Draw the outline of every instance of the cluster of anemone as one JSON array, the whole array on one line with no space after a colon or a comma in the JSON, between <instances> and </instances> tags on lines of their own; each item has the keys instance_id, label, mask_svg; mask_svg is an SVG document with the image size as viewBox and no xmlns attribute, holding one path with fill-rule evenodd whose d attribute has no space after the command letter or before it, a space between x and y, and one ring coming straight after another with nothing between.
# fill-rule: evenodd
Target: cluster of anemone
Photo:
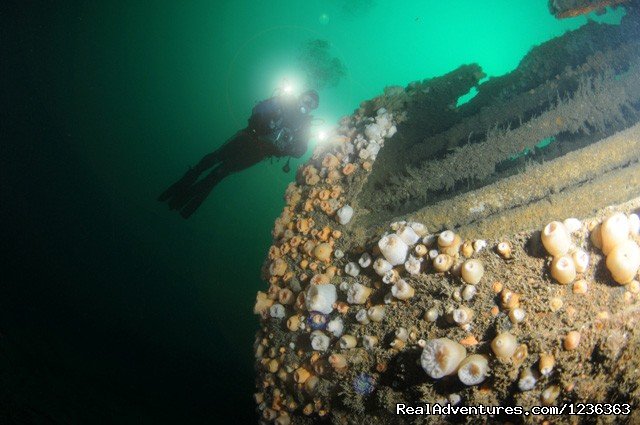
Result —
<instances>
[{"instance_id":1,"label":"cluster of anemone","mask_svg":"<svg viewBox=\"0 0 640 425\"><path fill-rule=\"evenodd\" d=\"M281 288L276 284L287 274L286 261L276 257L270 265L269 272L274 279L267 294L259 293L255 308L263 317L278 320L285 319L288 331L308 333L309 348L320 356L311 357L304 365L295 363L288 365L272 361L264 364L268 371L284 378L292 372L294 381L302 385L323 371L317 364L325 364L337 373L345 373L353 360L349 352L358 348L370 351L376 349L383 341L377 334L366 330L369 325L386 320L388 308L399 308L417 294L411 280L424 273L456 273L463 284L460 301L472 299L484 274L484 266L479 260L459 255L463 251L469 257L485 247L486 241L464 241L451 230L432 235L422 223L401 221L390 224L391 232L384 234L370 250L360 253L358 257L349 259L340 257L345 265L340 269L331 269L330 260L333 247L331 241L318 244L312 249L307 249L308 253L319 261L316 271L307 284L298 282L297 295L289 287ZM472 354L467 357L464 346L442 337L435 345L428 343L424 346L422 360L426 372L434 377L457 372L461 381L468 385L476 385L482 382L490 371L487 356ZM416 335L404 328L398 328L388 347L402 351L409 343L421 344ZM474 317L474 310L461 303L457 308L447 313L451 320L462 327L469 327ZM360 280L361 275L374 276L381 281L380 285L370 286L370 279ZM363 375L358 375L353 387L373 388L373 384L364 386ZM286 303L280 303L282 293L286 293ZM264 353L264 345L259 344L259 355ZM372 302L374 293L382 303ZM472 248L467 252L462 248L463 244ZM364 396L371 392L356 390ZM437 357L429 361L429 352ZM438 367L445 367L445 372L438 372ZM447 356L452 353L457 357L451 359ZM313 395L311 390L305 389L309 396ZM313 409L320 415L322 409ZM354 326L362 327L357 333ZM447 267L440 266L442 260Z\"/></svg>"},{"instance_id":2,"label":"cluster of anemone","mask_svg":"<svg viewBox=\"0 0 640 425\"><path fill-rule=\"evenodd\" d=\"M302 283L296 294L288 288L281 288L275 300L282 301L277 313L269 315L275 320L283 320L291 309L294 313L287 319L287 327L291 332L307 333L311 355L303 355L304 347L298 350L300 362L287 365L273 359L263 364L268 372L287 380L287 373L293 373L293 379L309 400L313 400L318 379L329 370L338 375L347 374L362 361L359 351L376 352L382 348L400 351L412 346L422 348L419 362L427 378L436 380L453 377L466 386L483 385L497 364L521 365L529 355L529 347L518 340L518 333L510 330L497 331L494 337L485 342L476 340L471 334L457 342L446 335L422 341L413 330L398 327L390 340L381 336L375 324L386 321L395 309L404 308L409 300L420 293L416 283L423 274L443 275L460 283L450 297L459 304L443 312L435 307L424 312L424 319L439 327L435 322L441 317L449 324L470 331L477 313L469 302L481 291L493 290L497 297L497 306L515 327L527 318L519 295L498 281L488 284L484 265L475 255L488 245L484 240L464 240L455 232L447 230L433 235L421 222L401 221L390 224L390 230L363 251L344 253L331 259L333 246L327 241L317 245L309 254L319 260L318 268L307 284ZM584 239L589 227L593 244L601 248L607 257L607 267L615 281L622 284L634 281L640 266L635 251L628 252L630 246L637 247L638 231L637 216L617 213L599 223L584 224L574 219L549 223L541 233L542 244L550 255L551 277L560 284L574 283L574 294L593 265L591 252ZM556 359L552 353L541 351L536 364L522 368L515 383L519 391L529 392L542 382L548 382L539 395L541 402L549 404L558 398L562 388L550 381L541 381L555 373ZM376 391L375 375L359 372L352 378L352 388L358 394L366 397ZM583 337L580 331L572 330L561 336L560 347L567 351L577 350ZM503 240L494 245L495 254L509 264L516 254L512 242ZM618 250L628 253L620 257L631 264L624 279L620 270L613 268ZM269 267L270 273L281 278L286 274L286 267L276 258ZM320 416L327 413L329 406L294 406L304 412L314 412ZM561 298L552 298L551 311L559 309L562 304ZM263 304L272 292L259 296L257 304ZM375 370L384 370L385 364L378 364Z\"/></svg>"},{"instance_id":3,"label":"cluster of anemone","mask_svg":"<svg viewBox=\"0 0 640 425\"><path fill-rule=\"evenodd\" d=\"M381 321L385 316L384 306L369 306L356 312L348 307L366 304L372 289L354 282L347 287L335 281L342 276L357 277L361 268L370 267L374 259L364 256L340 269L333 264L345 255L337 246L342 235L341 227L349 225L355 214L354 208L346 202L345 188L362 173L369 172L384 142L396 133L393 115L382 108L371 117L360 114L343 118L337 131L331 135L328 144L317 149L311 161L297 170L296 183L290 184L285 193L286 206L275 223L273 233L274 243L269 250L269 262L263 271L270 285L266 292L258 292L253 310L265 321L279 321L287 331L296 336L295 341L307 341L300 345L292 339L288 346L272 347L268 337L256 340L256 358L265 371L266 378L262 383L263 390L255 396L264 420L282 424L290 423L289 413L300 410L305 414L323 416L327 413L328 407L313 401L319 378L327 367L342 371L348 366L345 357L339 354L326 354L332 345L348 347L357 343L348 335L344 335L345 315L351 314L362 323ZM291 397L287 399L280 383L294 381L309 402L304 405ZM376 336L361 338L360 345L373 348L378 342ZM400 283L397 287L399 298L409 290ZM270 394L271 405L266 405L265 392ZM296 360L292 360L290 353L295 354Z\"/></svg>"},{"instance_id":4,"label":"cluster of anemone","mask_svg":"<svg viewBox=\"0 0 640 425\"><path fill-rule=\"evenodd\" d=\"M409 300L416 294L416 290L410 283L411 279L422 273L454 274L460 277L463 286L458 295L459 301L470 301L477 292L477 287L484 275L484 265L477 259L469 258L486 247L487 243L483 240L463 241L459 235L449 230L432 235L422 223L401 221L390 224L392 232L384 234L372 249L373 256L368 252L363 253L358 261L348 263L345 267L345 274L356 278L362 269L371 268L383 284L378 290L356 282L343 282L340 289L347 292L347 302L353 305L367 304L375 291L387 291L381 298L386 305ZM480 384L489 373L489 364L486 356L474 354L467 357L464 346L447 338L440 338L429 341L415 341L423 350L421 361L423 368L430 377L437 378L459 372L460 380L468 385ZM447 319L463 328L469 328L475 314L473 309L461 303L457 308L448 312ZM361 325L383 320L385 310L383 305L373 305L367 309L358 309L354 320ZM390 344L391 348L400 350L407 346L409 334L405 328L399 328ZM356 336L347 334L340 339L341 349L348 349L357 347ZM370 350L379 343L378 337L364 334L361 346ZM440 315L436 308L425 312L425 320L435 322ZM524 314L516 309L518 322L523 319Z\"/></svg>"},{"instance_id":5,"label":"cluster of anemone","mask_svg":"<svg viewBox=\"0 0 640 425\"><path fill-rule=\"evenodd\" d=\"M640 231L640 220L637 214L626 215L619 212L606 217L602 222L589 222L590 232L589 237L592 244L606 256L606 266L613 280L619 284L626 285L635 282L640 268L640 247L637 242ZM541 240L547 252L553 257L550 268L551 275L558 283L565 284L576 282L573 289L577 292L586 290L586 283L582 280L575 279L589 270L590 256L585 250L577 246L576 239L571 236L583 228L582 223L576 219L568 219L563 222L554 221L546 225L541 233Z\"/></svg>"},{"instance_id":6,"label":"cluster of anemone","mask_svg":"<svg viewBox=\"0 0 640 425\"><path fill-rule=\"evenodd\" d=\"M595 235L592 239L596 241L600 240L602 252L606 255L606 265L613 279L619 284L624 285L631 283L636 277L640 266L640 248L637 242L640 231L640 220L637 214L632 214L628 217L622 213L616 213L605 219L602 224L594 229L593 234L599 231L600 236Z\"/></svg>"}]
</instances>

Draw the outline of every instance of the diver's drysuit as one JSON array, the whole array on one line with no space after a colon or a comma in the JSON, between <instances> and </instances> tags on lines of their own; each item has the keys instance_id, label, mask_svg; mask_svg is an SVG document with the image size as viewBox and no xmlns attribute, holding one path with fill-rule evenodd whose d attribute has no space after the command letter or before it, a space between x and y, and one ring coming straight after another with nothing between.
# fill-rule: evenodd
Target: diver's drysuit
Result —
<instances>
[{"instance_id":1,"label":"diver's drysuit","mask_svg":"<svg viewBox=\"0 0 640 425\"><path fill-rule=\"evenodd\" d=\"M184 218L189 218L207 197L215 185L230 174L247 168L269 157L300 157L306 152L312 118L309 112L318 106L318 95L314 90L303 93L299 98L291 96L276 96L263 101L254 107L247 128L239 131L215 151L205 156L178 181L161 194L157 200L168 203L170 209L178 210ZM203 173L212 167L216 167L203 178L198 180Z\"/></svg>"}]
</instances>

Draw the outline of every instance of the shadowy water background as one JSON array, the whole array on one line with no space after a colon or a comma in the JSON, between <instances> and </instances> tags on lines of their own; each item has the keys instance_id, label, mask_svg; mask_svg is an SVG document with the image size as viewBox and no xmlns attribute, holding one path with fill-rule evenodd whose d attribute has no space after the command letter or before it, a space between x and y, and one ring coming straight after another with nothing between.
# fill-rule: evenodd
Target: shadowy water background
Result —
<instances>
[{"instance_id":1,"label":"shadowy water background","mask_svg":"<svg viewBox=\"0 0 640 425\"><path fill-rule=\"evenodd\" d=\"M193 164L244 125L254 103L269 96L284 77L300 82L296 59L301 45L312 39L326 40L348 73L336 86L323 89L317 116L332 124L389 85L399 85L448 72L463 63L478 62L490 77L511 71L530 47L586 22L586 17L557 21L547 12L545 0L513 3L509 0L440 2L432 1L315 1L232 1L137 1L2 2L1 11L2 86L1 169L2 276L0 286L0 422L22 417L28 423L251 423L254 419L253 342L257 321L251 312L256 291L267 286L260 279L260 268L271 241L270 230L283 205L282 194L294 175L281 172L282 162L264 163L222 182L194 217L186 222L154 200L159 193ZM618 22L621 11L597 19ZM294 170L303 159L291 162Z\"/></svg>"}]
</instances>

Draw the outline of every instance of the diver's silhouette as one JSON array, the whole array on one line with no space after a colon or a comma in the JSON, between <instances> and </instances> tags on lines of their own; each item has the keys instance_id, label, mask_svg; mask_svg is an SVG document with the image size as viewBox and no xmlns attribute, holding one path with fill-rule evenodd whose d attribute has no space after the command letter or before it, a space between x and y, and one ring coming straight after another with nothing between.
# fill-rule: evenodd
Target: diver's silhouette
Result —
<instances>
[{"instance_id":1,"label":"diver's silhouette","mask_svg":"<svg viewBox=\"0 0 640 425\"><path fill-rule=\"evenodd\" d=\"M158 201L167 202L171 210L178 210L184 218L189 218L207 197L215 185L230 174L247 168L271 156L282 157L286 156L299 158L306 152L312 118L309 112L317 108L319 99L316 90L309 90L298 97L287 95L275 96L261 102L254 107L247 128L239 131L215 151L204 156L196 166L192 168L180 179L159 196ZM200 176L211 167L216 167L203 178L199 180ZM288 161L283 169L288 172Z\"/></svg>"}]
</instances>

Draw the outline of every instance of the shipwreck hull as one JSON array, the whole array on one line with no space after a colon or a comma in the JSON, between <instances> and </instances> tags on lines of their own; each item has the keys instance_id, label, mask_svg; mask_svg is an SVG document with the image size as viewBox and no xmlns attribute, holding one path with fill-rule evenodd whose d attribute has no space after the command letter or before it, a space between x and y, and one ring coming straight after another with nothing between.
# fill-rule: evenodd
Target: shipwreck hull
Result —
<instances>
[{"instance_id":1,"label":"shipwreck hull","mask_svg":"<svg viewBox=\"0 0 640 425\"><path fill-rule=\"evenodd\" d=\"M268 286L258 294L254 311L262 318L255 345L257 380L256 404L262 421L269 423L409 424L461 422L484 423L485 417L396 415L397 403L418 407L427 403L531 407L569 403L628 403L631 413L599 417L599 423L639 423L640 381L640 283L637 269L631 281L619 283L610 269L600 241L601 223L618 211L631 223L625 241L640 243L635 224L640 207L640 18L632 4L619 27L592 23L532 50L513 73L483 82L481 67L469 64L439 78L389 88L344 119L328 144L320 146L285 193L286 206L274 225L273 243L263 270ZM429 343L444 338L464 347L467 356L477 354L486 359L487 370L479 384L466 385L455 371L434 379L421 361ZM552 255L539 233L549 222L567 220L571 240L567 253ZM579 253L586 254L589 263L567 282L559 283L557 257ZM525 416L495 416L492 421L575 423L584 418ZM506 357L497 355L492 343L503 332L515 337L515 351ZM462 271L467 260L478 260L484 271L478 283L470 283ZM396 261L385 236L394 235L407 246L401 261ZM457 99L476 86L478 94L467 103L457 106ZM437 241L445 229L457 240L450 246ZM452 263L443 268L435 258L442 255Z\"/></svg>"}]
</instances>

